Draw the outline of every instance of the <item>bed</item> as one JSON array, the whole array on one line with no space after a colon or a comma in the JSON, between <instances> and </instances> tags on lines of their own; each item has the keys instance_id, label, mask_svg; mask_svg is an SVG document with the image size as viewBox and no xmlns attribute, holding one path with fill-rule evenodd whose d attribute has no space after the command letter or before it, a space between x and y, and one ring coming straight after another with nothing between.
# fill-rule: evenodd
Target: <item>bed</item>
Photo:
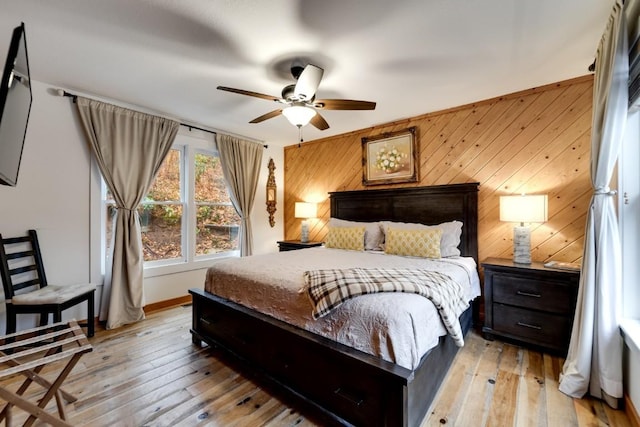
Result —
<instances>
[{"instance_id":1,"label":"bed","mask_svg":"<svg viewBox=\"0 0 640 427\"><path fill-rule=\"evenodd\" d=\"M201 289L190 289L193 299L193 321L191 331L194 343L200 345L204 342L222 349L240 363L244 372L294 398L301 408L310 409L327 424L352 425L416 426L422 421L459 347L448 333L436 339L437 345L422 355L419 350L411 357L400 362L336 341L317 331L313 332L291 323ZM473 258L477 266L477 183L425 187L337 192L330 193L331 217L352 221L366 222L383 220L408 223L439 224L455 220L463 223L459 249L462 256ZM471 327L474 309L470 307L459 317L463 335ZM299 258L303 254L310 256L323 248L294 251Z\"/></svg>"}]
</instances>

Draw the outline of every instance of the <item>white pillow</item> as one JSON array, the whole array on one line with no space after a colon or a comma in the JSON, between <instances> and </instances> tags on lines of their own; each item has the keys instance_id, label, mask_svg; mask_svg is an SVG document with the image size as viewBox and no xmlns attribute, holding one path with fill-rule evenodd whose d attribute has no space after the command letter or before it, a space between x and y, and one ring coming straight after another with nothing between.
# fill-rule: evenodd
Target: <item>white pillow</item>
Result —
<instances>
[{"instance_id":1,"label":"white pillow","mask_svg":"<svg viewBox=\"0 0 640 427\"><path fill-rule=\"evenodd\" d=\"M336 218L330 218L328 225L330 227L354 227L361 226L365 227L365 233L364 240L365 250L381 250L384 237L381 222L361 222L344 220Z\"/></svg>"},{"instance_id":2,"label":"white pillow","mask_svg":"<svg viewBox=\"0 0 640 427\"><path fill-rule=\"evenodd\" d=\"M431 226L417 223L406 223L387 221L382 221L382 226L385 233L390 226L396 229L408 230L438 228L442 230L441 245L440 249L441 257L446 257L459 256L460 254L459 246L461 237L463 223L459 221L453 221Z\"/></svg>"}]
</instances>

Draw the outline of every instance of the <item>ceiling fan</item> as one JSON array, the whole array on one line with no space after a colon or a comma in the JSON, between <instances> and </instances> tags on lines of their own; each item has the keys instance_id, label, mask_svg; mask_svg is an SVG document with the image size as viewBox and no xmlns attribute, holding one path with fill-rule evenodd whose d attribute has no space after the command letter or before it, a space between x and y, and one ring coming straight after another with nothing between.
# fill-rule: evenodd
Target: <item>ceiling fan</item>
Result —
<instances>
[{"instance_id":1,"label":"ceiling fan","mask_svg":"<svg viewBox=\"0 0 640 427\"><path fill-rule=\"evenodd\" d=\"M291 73L298 82L285 86L280 97L272 96L251 91L220 86L216 89L269 100L285 105L281 108L272 111L253 119L248 123L259 123L283 114L288 119L290 123L299 128L310 123L319 130L327 130L330 126L317 110L375 110L376 102L341 99L316 99L315 95L324 72L323 68L310 64L303 66L294 64L291 68Z\"/></svg>"}]
</instances>

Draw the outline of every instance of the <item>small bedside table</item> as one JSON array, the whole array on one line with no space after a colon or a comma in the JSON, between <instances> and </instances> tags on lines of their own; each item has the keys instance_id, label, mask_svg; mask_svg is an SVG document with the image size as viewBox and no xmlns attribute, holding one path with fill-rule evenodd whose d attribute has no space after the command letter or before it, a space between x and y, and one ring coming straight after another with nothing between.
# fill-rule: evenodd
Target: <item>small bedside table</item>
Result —
<instances>
[{"instance_id":1,"label":"small bedside table","mask_svg":"<svg viewBox=\"0 0 640 427\"><path fill-rule=\"evenodd\" d=\"M312 241L304 243L298 240L285 240L283 241L278 241L277 243L279 247L279 252L286 251L295 250L321 246L323 242L318 242Z\"/></svg>"},{"instance_id":2,"label":"small bedside table","mask_svg":"<svg viewBox=\"0 0 640 427\"><path fill-rule=\"evenodd\" d=\"M483 261L484 273L485 322L483 332L488 338L501 337L536 346L565 356L568 348L575 309L580 272L547 268L542 263L534 262L530 264L516 264L512 260L492 258Z\"/></svg>"}]
</instances>

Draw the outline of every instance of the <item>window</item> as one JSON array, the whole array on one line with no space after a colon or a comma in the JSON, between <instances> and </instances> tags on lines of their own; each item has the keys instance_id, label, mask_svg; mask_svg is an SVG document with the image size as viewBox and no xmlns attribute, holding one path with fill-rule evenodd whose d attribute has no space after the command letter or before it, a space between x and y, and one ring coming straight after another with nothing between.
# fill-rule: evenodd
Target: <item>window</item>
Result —
<instances>
[{"instance_id":1,"label":"window","mask_svg":"<svg viewBox=\"0 0 640 427\"><path fill-rule=\"evenodd\" d=\"M626 133L622 146L618 164L619 196L619 211L622 252L622 276L623 300L622 327L627 345L635 347L636 351L640 351L640 264L637 257L640 252L640 173L640 146L638 142L640 138L640 112L629 113L626 129Z\"/></svg>"},{"instance_id":2,"label":"window","mask_svg":"<svg viewBox=\"0 0 640 427\"><path fill-rule=\"evenodd\" d=\"M150 189L138 208L146 276L155 275L149 270L162 270L168 268L172 271L201 268L193 264L200 260L224 256L237 256L239 252L239 235L240 219L229 198L218 155L213 149L211 141L179 134L163 163ZM108 257L112 233L112 218L115 211L115 203L111 194L103 183L104 243L104 255Z\"/></svg>"},{"instance_id":3,"label":"window","mask_svg":"<svg viewBox=\"0 0 640 427\"><path fill-rule=\"evenodd\" d=\"M221 168L219 156L204 152L196 152L194 162L194 204L196 211L196 241L195 256L202 256L239 250L238 236L240 224L240 219L230 200Z\"/></svg>"},{"instance_id":4,"label":"window","mask_svg":"<svg viewBox=\"0 0 640 427\"><path fill-rule=\"evenodd\" d=\"M640 200L638 196L640 192L640 176L638 172L640 164L640 151L638 142L640 138L640 112L629 114L626 130L619 159L619 180L620 184L619 205L619 214L623 261L623 317L640 319L640 289L638 285L640 277L640 263L638 263L638 253L640 253Z\"/></svg>"},{"instance_id":5,"label":"window","mask_svg":"<svg viewBox=\"0 0 640 427\"><path fill-rule=\"evenodd\" d=\"M183 214L188 207L184 196L182 166L184 155L184 147L171 149L164 161L149 191L138 208L138 212L140 220L144 262L184 260L186 255L183 249Z\"/></svg>"}]
</instances>

